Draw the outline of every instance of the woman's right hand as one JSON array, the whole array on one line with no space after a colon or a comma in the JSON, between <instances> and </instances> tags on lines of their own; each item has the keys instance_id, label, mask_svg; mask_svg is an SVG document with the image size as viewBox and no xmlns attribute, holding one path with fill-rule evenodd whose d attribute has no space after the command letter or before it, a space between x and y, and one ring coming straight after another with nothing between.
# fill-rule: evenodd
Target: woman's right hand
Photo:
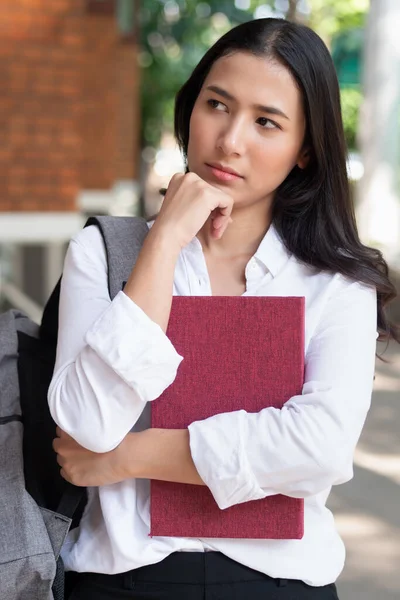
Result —
<instances>
[{"instance_id":1,"label":"woman's right hand","mask_svg":"<svg viewBox=\"0 0 400 600\"><path fill-rule=\"evenodd\" d=\"M190 172L186 174L175 174L171 179L159 213L152 229L169 233L173 241L182 248L188 244L197 234L210 216L211 218L210 224L212 236L219 240L232 220L230 216L233 208L233 200L230 195L206 182L194 173Z\"/></svg>"}]
</instances>

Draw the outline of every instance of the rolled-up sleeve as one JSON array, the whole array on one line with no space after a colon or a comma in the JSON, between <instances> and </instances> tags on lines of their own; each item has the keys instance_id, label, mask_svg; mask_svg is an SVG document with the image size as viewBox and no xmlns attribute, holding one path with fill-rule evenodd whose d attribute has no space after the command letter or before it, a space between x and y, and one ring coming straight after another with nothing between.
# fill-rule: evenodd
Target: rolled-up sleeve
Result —
<instances>
[{"instance_id":1,"label":"rolled-up sleeve","mask_svg":"<svg viewBox=\"0 0 400 600\"><path fill-rule=\"evenodd\" d=\"M223 510L233 505L277 494L300 498L314 495L335 485L348 481L353 475L353 454L370 406L373 382L377 333L376 289L357 283L348 282L331 296L327 302L306 353L305 378L302 394L289 399L281 410L269 407L257 413L241 411L220 414L204 420L195 422L189 426L191 454L199 474L212 493L219 507Z\"/></svg>"},{"instance_id":2,"label":"rolled-up sleeve","mask_svg":"<svg viewBox=\"0 0 400 600\"><path fill-rule=\"evenodd\" d=\"M116 447L137 422L147 402L156 399L174 380L182 358L159 326L121 290L111 302L108 292L106 253L100 233L95 226L86 229L71 241L66 256L60 294L59 327L56 363L48 394L50 412L57 424L83 446L95 452L106 452Z\"/></svg>"}]
</instances>

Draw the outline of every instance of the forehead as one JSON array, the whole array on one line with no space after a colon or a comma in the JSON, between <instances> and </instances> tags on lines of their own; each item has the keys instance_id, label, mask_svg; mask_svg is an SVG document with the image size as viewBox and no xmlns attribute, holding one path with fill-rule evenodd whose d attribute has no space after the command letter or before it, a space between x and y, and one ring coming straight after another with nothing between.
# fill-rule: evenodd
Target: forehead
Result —
<instances>
[{"instance_id":1,"label":"forehead","mask_svg":"<svg viewBox=\"0 0 400 600\"><path fill-rule=\"evenodd\" d=\"M300 109L301 103L301 94L296 82L287 67L275 60L256 56L245 52L239 52L219 58L213 65L203 85L203 89L210 85L216 85L226 90L240 102L252 104L273 105L289 112Z\"/></svg>"}]
</instances>

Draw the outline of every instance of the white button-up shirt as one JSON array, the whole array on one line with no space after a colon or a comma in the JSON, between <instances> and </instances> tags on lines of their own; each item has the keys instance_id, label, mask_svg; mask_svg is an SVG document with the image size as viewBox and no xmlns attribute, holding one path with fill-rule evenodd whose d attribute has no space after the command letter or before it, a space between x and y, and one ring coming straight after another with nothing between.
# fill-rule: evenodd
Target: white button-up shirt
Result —
<instances>
[{"instance_id":1,"label":"white button-up shirt","mask_svg":"<svg viewBox=\"0 0 400 600\"><path fill-rule=\"evenodd\" d=\"M158 562L174 551L197 551L216 550L243 564L274 577L299 579L315 587L335 582L343 567L345 551L331 513L325 505L332 486L351 480L353 453L370 405L374 371L376 342L376 289L349 280L341 275L317 271L301 263L286 250L272 224L246 268L246 296L304 296L306 301L305 357L305 380L301 395L293 396L281 410L268 407L256 414L239 411L221 414L189 425L190 447L196 468L221 509L240 503L277 494L305 499L305 528L302 540L199 539L162 537L150 537L149 480L131 479L117 484L89 489L89 500L79 527L70 532L62 552L67 569L112 574ZM108 294L106 253L99 230L92 225L79 232L71 241L66 258L61 290L57 358L48 397L51 413L58 425L82 445L96 452L106 452L117 446L128 433L149 426L148 402L155 401L173 381L182 360L163 331L122 291L111 301ZM211 295L210 281L200 241L195 237L181 252L176 265L173 295Z\"/></svg>"}]
</instances>

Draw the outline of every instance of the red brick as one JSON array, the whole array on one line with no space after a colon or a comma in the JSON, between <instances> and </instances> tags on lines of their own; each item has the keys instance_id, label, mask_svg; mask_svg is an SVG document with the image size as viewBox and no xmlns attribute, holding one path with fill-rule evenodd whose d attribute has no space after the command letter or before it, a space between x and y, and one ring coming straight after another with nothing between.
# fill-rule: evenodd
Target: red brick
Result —
<instances>
[{"instance_id":1,"label":"red brick","mask_svg":"<svg viewBox=\"0 0 400 600\"><path fill-rule=\"evenodd\" d=\"M0 45L0 60L10 59L10 58L14 56L15 50L12 46L3 42Z\"/></svg>"},{"instance_id":2,"label":"red brick","mask_svg":"<svg viewBox=\"0 0 400 600\"><path fill-rule=\"evenodd\" d=\"M78 170L76 169L68 168L64 168L59 171L59 175L60 179L67 183L71 181L76 182L78 177Z\"/></svg>"},{"instance_id":3,"label":"red brick","mask_svg":"<svg viewBox=\"0 0 400 600\"><path fill-rule=\"evenodd\" d=\"M0 133L4 143L4 150L0 150L0 170L8 173L8 193L4 182L0 200L0 210L9 205L11 194L15 210L76 210L76 191L88 187L109 189L116 177L129 176L136 147L130 136L137 119L131 106L136 87L130 80L134 75L130 55L119 51L114 16L89 16L84 14L86 0L3 0L0 28L6 23L9 31L19 30L19 38L0 37L0 80L12 82L7 89L8 97L0 96Z\"/></svg>"},{"instance_id":4,"label":"red brick","mask_svg":"<svg viewBox=\"0 0 400 600\"><path fill-rule=\"evenodd\" d=\"M84 30L84 24L81 15L76 15L74 16L68 16L62 20L62 29L64 33L72 34L76 34L82 37Z\"/></svg>"},{"instance_id":5,"label":"red brick","mask_svg":"<svg viewBox=\"0 0 400 600\"><path fill-rule=\"evenodd\" d=\"M66 201L71 198L75 199L79 191L80 187L75 181L64 181L62 180L56 184L56 192L58 196Z\"/></svg>"},{"instance_id":6,"label":"red brick","mask_svg":"<svg viewBox=\"0 0 400 600\"><path fill-rule=\"evenodd\" d=\"M22 9L29 12L33 12L38 11L43 12L44 4L45 4L43 0L14 0L13 4L16 10L20 10Z\"/></svg>"},{"instance_id":7,"label":"red brick","mask_svg":"<svg viewBox=\"0 0 400 600\"><path fill-rule=\"evenodd\" d=\"M37 133L34 138L34 145L40 148L47 148L51 147L54 142L54 138L50 135L48 135L41 133Z\"/></svg>"},{"instance_id":8,"label":"red brick","mask_svg":"<svg viewBox=\"0 0 400 600\"><path fill-rule=\"evenodd\" d=\"M9 143L11 148L19 146L22 146L26 141L26 135L21 133L14 132L10 132L9 138L8 143Z\"/></svg>"},{"instance_id":9,"label":"red brick","mask_svg":"<svg viewBox=\"0 0 400 600\"><path fill-rule=\"evenodd\" d=\"M43 203L41 199L36 197L26 196L19 204L17 210L20 212L35 212L43 210Z\"/></svg>"},{"instance_id":10,"label":"red brick","mask_svg":"<svg viewBox=\"0 0 400 600\"><path fill-rule=\"evenodd\" d=\"M20 11L15 18L7 21L0 22L0 32L4 38L19 40L40 40L53 39L57 31L57 18L52 15L47 15L43 13L36 14L25 11Z\"/></svg>"},{"instance_id":11,"label":"red brick","mask_svg":"<svg viewBox=\"0 0 400 600\"><path fill-rule=\"evenodd\" d=\"M46 55L41 45L37 45L30 43L20 44L18 54L20 58L22 55L27 62L36 61L45 60Z\"/></svg>"},{"instance_id":12,"label":"red brick","mask_svg":"<svg viewBox=\"0 0 400 600\"><path fill-rule=\"evenodd\" d=\"M74 85L69 85L66 83L56 87L59 94L68 98L78 98L81 94L81 90L78 84Z\"/></svg>"},{"instance_id":13,"label":"red brick","mask_svg":"<svg viewBox=\"0 0 400 600\"><path fill-rule=\"evenodd\" d=\"M50 197L54 196L55 189L54 186L43 184L38 184L33 187L33 190L34 194L44 199L46 197Z\"/></svg>"},{"instance_id":14,"label":"red brick","mask_svg":"<svg viewBox=\"0 0 400 600\"><path fill-rule=\"evenodd\" d=\"M0 173L2 170L2 165L5 164L9 163L13 158L14 157L14 153L12 149L8 147L6 148L1 148L0 146Z\"/></svg>"},{"instance_id":15,"label":"red brick","mask_svg":"<svg viewBox=\"0 0 400 600\"><path fill-rule=\"evenodd\" d=\"M8 212L15 211L16 209L16 202L11 198L6 198L2 197L0 200L0 212Z\"/></svg>"},{"instance_id":16,"label":"red brick","mask_svg":"<svg viewBox=\"0 0 400 600\"><path fill-rule=\"evenodd\" d=\"M60 40L63 45L70 47L80 48L84 45L83 44L82 36L77 34L69 33L65 33L65 34L61 36Z\"/></svg>"},{"instance_id":17,"label":"red brick","mask_svg":"<svg viewBox=\"0 0 400 600\"><path fill-rule=\"evenodd\" d=\"M9 180L13 180L17 182L20 181L25 180L28 174L28 170L26 166L25 165L21 166L19 166L11 165L9 169L8 174Z\"/></svg>"},{"instance_id":18,"label":"red brick","mask_svg":"<svg viewBox=\"0 0 400 600\"><path fill-rule=\"evenodd\" d=\"M8 193L9 197L14 198L23 198L26 193L26 186L19 184L9 183L7 187L8 187Z\"/></svg>"},{"instance_id":19,"label":"red brick","mask_svg":"<svg viewBox=\"0 0 400 600\"><path fill-rule=\"evenodd\" d=\"M59 68L60 64L64 66L64 68L68 68L79 65L84 60L80 54L80 48L74 49L68 47L58 46L50 46L47 50L48 59L51 60L54 65Z\"/></svg>"},{"instance_id":20,"label":"red brick","mask_svg":"<svg viewBox=\"0 0 400 600\"><path fill-rule=\"evenodd\" d=\"M0 114L3 118L6 114L10 114L13 110L15 105L15 100L13 97L9 96L4 96L4 94L0 94Z\"/></svg>"},{"instance_id":21,"label":"red brick","mask_svg":"<svg viewBox=\"0 0 400 600\"><path fill-rule=\"evenodd\" d=\"M66 14L70 14L74 11L76 12L79 7L79 1L75 0L53 0L46 4L46 11L60 15Z\"/></svg>"}]
</instances>

